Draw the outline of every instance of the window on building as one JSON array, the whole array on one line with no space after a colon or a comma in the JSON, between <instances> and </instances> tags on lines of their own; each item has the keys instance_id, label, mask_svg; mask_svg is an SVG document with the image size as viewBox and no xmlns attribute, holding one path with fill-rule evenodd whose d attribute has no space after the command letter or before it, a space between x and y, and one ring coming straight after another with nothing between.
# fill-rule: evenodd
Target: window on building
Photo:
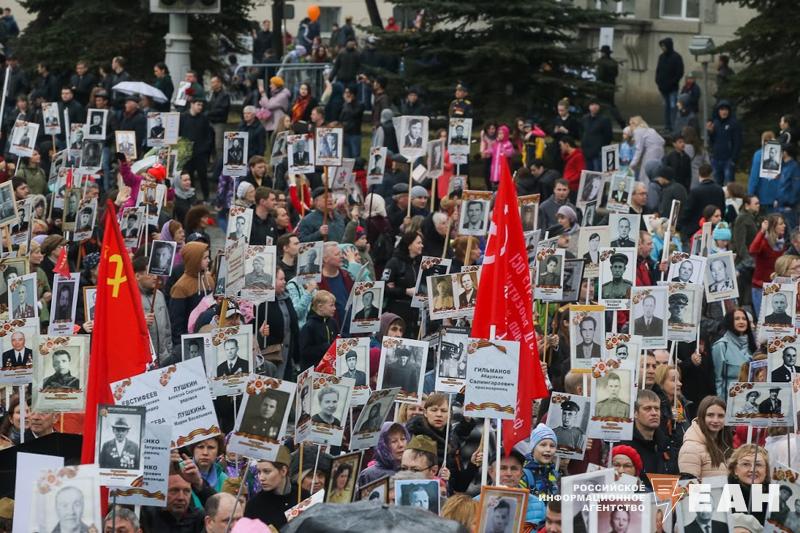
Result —
<instances>
[{"instance_id":1,"label":"window on building","mask_svg":"<svg viewBox=\"0 0 800 533\"><path fill-rule=\"evenodd\" d=\"M320 27L320 31L323 33L331 33L333 23L342 25L339 20L341 9L340 7L324 7L320 6L320 16L318 20Z\"/></svg>"},{"instance_id":2,"label":"window on building","mask_svg":"<svg viewBox=\"0 0 800 533\"><path fill-rule=\"evenodd\" d=\"M660 17L665 18L700 19L700 0L661 0L661 8Z\"/></svg>"},{"instance_id":3,"label":"window on building","mask_svg":"<svg viewBox=\"0 0 800 533\"><path fill-rule=\"evenodd\" d=\"M597 0L595 8L614 13L625 13L631 15L635 12L635 0Z\"/></svg>"}]
</instances>

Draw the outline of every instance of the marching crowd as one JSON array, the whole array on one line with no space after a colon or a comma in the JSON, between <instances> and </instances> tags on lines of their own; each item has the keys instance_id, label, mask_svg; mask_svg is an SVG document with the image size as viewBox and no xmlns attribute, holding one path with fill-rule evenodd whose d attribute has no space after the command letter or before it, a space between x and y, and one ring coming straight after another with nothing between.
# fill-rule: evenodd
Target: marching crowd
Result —
<instances>
[{"instance_id":1,"label":"marching crowd","mask_svg":"<svg viewBox=\"0 0 800 533\"><path fill-rule=\"evenodd\" d=\"M248 131L248 174L240 179L222 174L222 141L232 110L229 88L243 82L221 74L209 77L207 91L198 72L186 72L187 104L180 111L180 137L194 143L177 174L157 163L133 173L129 160L113 148L114 130L133 130L144 154L146 112L170 110L170 105L113 90L117 83L131 79L122 57L113 58L110 70L95 72L79 61L72 77L60 81L41 63L31 83L16 56L4 57L14 109L6 111L1 133L7 141L17 120L42 123L42 102L57 102L73 123L84 123L88 109L110 109L101 178L86 185L84 198L109 198L118 210L135 205L142 183L167 184L168 194L156 225L147 226L148 239L178 243L171 277L161 281L147 272L146 246L130 250L157 366L181 362L181 335L211 330L221 322L252 327L259 373L295 382L300 371L318 365L337 335L347 336L348 299L355 281L385 281L380 330L371 337L369 384L375 389L383 337L417 338L444 328L467 326L464 320L433 321L412 304L423 256L451 258L451 273L482 261L487 237L457 235L462 189L449 186L454 175L472 175L470 189L484 176L484 188L494 190L501 179L496 161L506 158L519 195L540 194L537 227L568 249L584 227L609 224L603 201L589 221L577 202L582 171L601 171L601 148L615 143L611 119L620 115L607 96L589 101L584 115L567 99L558 102L550 119L533 121L522 117L508 124L487 120L475 136L479 146L467 165L457 169L446 152L443 174L435 181L409 179L412 162L401 156L393 116L425 114L422 88L410 86L399 101L389 98L387 78L368 72L377 55L359 51L354 30L348 23L338 32L332 69L323 94L312 94L310 83L291 83L276 73L252 70L238 131ZM331 460L348 445L320 450L307 443L301 453L290 432L275 461L254 461L226 452L233 398L217 398L215 405L223 434L172 452L166 508L117 509L104 520L104 531L126 532L220 532L243 516L278 529L286 525L285 511L322 488L337 487L325 500L347 504L345 486L359 488L388 475L390 495L398 479L438 479L445 499L439 515L460 522L465 531L477 531L481 469L487 461L491 484L525 488L529 493L523 531L586 531L584 523L561 513L561 503L542 501L561 491L560 478L611 465L618 475L636 476L650 489L649 473L674 474L697 480L722 475L749 495L753 486L768 484L774 465L800 468L791 428L749 428L724 423L730 383L750 380L750 365L767 358L763 335L758 334L763 285L776 277L796 279L800 276L800 168L797 163L796 119L787 113L760 139L779 142L783 160L777 179L760 178L761 148L747 155L733 103L719 97L712 121L702 126L696 119L699 90L689 75L667 112L667 133L657 131L638 116L623 124L618 163L637 177L627 203L631 214L654 215L655 224L642 224L636 248L635 286L655 286L662 277L664 251L688 251L710 222L709 252L734 251L739 297L702 305L699 342L676 342L676 349L642 351L631 440L614 444L589 438L584 460L557 460L556 444L580 438L565 428L555 431L545 423L550 399L537 402L532 436L497 458L493 444L484 455L481 423L463 414L463 394L442 395L427 376L421 402L398 404L381 427L378 445L366 452L360 472L330 469ZM72 242L62 233L62 210L49 205L54 194L51 168L67 138L40 134L33 156L0 162L0 181L11 181L17 202L45 198L47 207L33 211L32 238L17 250L37 275L39 318L45 332L56 262L66 248L71 271L80 271L80 287L96 287L102 238L99 221L89 239ZM257 305L218 294L211 226L227 227L227 213L236 205L254 210L248 243L276 245L275 300ZM589 396L584 375L570 368L569 303L596 303L597 279L586 278L575 301L533 302L540 361L551 391ZM356 159L352 186L344 192L327 189L321 167L306 175L289 174L286 160L271 162L272 148L280 132L311 133L322 127L341 127L344 135L344 156ZM32 410L26 403L25 442L59 431L70 432L69 418ZM297 276L300 245L324 240L320 283ZM10 447L20 444L20 403L31 399L11 394L0 428L0 444ZM371 131L369 146L388 148L382 184L368 187L363 132ZM475 118L468 87L457 84L448 117ZM768 515L757 512L732 517L735 532L761 532ZM789 531L800 531L800 513L786 505L770 518ZM665 81L677 68L671 42L663 44L665 97L680 80ZM315 53L324 45L307 22L297 54ZM155 85L171 99L174 87L165 64L154 65ZM80 300L76 318L80 333L92 334L94 325ZM664 230L673 199L682 202L674 234ZM627 311L607 312L622 333L631 324ZM0 531L11 531L8 500L0 502ZM750 160L753 166L746 183L734 178L734 170ZM612 60L601 71L613 82L617 75ZM434 351L424 371L432 376L438 360ZM791 358L789 379L799 369ZM446 139L446 128L432 134ZM500 479L493 479L498 460Z\"/></svg>"}]
</instances>

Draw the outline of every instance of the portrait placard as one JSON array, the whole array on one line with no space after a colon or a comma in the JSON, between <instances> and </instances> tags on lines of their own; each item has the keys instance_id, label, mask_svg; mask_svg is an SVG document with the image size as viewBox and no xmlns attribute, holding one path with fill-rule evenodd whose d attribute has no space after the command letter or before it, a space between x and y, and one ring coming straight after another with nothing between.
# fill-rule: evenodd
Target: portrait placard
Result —
<instances>
[{"instance_id":1,"label":"portrait placard","mask_svg":"<svg viewBox=\"0 0 800 533\"><path fill-rule=\"evenodd\" d=\"M411 308L423 308L428 304L427 287L427 277L443 275L449 271L451 263L451 259L444 259L439 257L423 256L420 264L415 287L415 295L412 297ZM443 297L452 299L452 290L449 292L445 289ZM454 307L454 304L444 305L440 301L438 307Z\"/></svg>"},{"instance_id":2,"label":"portrait placard","mask_svg":"<svg viewBox=\"0 0 800 533\"><path fill-rule=\"evenodd\" d=\"M231 297L238 295L245 285L245 257L248 246L243 238L238 240L227 240L225 244L224 264L225 266L224 286L225 296Z\"/></svg>"},{"instance_id":3,"label":"portrait placard","mask_svg":"<svg viewBox=\"0 0 800 533\"><path fill-rule=\"evenodd\" d=\"M442 175L444 167L444 139L437 139L428 143L427 152L427 165L428 177L435 179Z\"/></svg>"},{"instance_id":4,"label":"portrait placard","mask_svg":"<svg viewBox=\"0 0 800 533\"><path fill-rule=\"evenodd\" d=\"M454 164L466 164L470 149L470 141L472 126L472 118L453 117L449 119L448 130L448 142L447 149Z\"/></svg>"},{"instance_id":5,"label":"portrait placard","mask_svg":"<svg viewBox=\"0 0 800 533\"><path fill-rule=\"evenodd\" d=\"M313 506L324 502L326 490L323 487L309 497L301 501L300 503L285 511L284 514L288 523L299 516L308 509Z\"/></svg>"},{"instance_id":6,"label":"portrait placard","mask_svg":"<svg viewBox=\"0 0 800 533\"><path fill-rule=\"evenodd\" d=\"M458 394L464 386L467 376L467 357L466 348L476 339L471 339L468 335L445 330L440 337L436 373L435 391L440 392Z\"/></svg>"},{"instance_id":7,"label":"portrait placard","mask_svg":"<svg viewBox=\"0 0 800 533\"><path fill-rule=\"evenodd\" d=\"M273 168L279 165L286 159L288 152L287 141L288 135L288 131L283 131L278 133L277 133L271 152L270 164Z\"/></svg>"},{"instance_id":8,"label":"portrait placard","mask_svg":"<svg viewBox=\"0 0 800 533\"><path fill-rule=\"evenodd\" d=\"M45 135L61 135L61 130L60 117L58 109L58 104L55 102L42 102L41 107Z\"/></svg>"},{"instance_id":9,"label":"portrait placard","mask_svg":"<svg viewBox=\"0 0 800 533\"><path fill-rule=\"evenodd\" d=\"M771 471L769 476L773 483L780 483L779 494L779 503L777 509L768 509L765 525L764 533L775 533L800 530L800 514L798 510L800 506L800 473L776 461L774 457L769 457ZM796 435L791 435L791 439L796 439Z\"/></svg>"},{"instance_id":10,"label":"portrait placard","mask_svg":"<svg viewBox=\"0 0 800 533\"><path fill-rule=\"evenodd\" d=\"M395 400L400 390L399 388L393 388L373 391L370 395L359 416L354 424L354 431L351 437L350 444L350 448L354 450L367 449L377 445L380 435L380 430L382 425L393 406Z\"/></svg>"},{"instance_id":11,"label":"portrait placard","mask_svg":"<svg viewBox=\"0 0 800 533\"><path fill-rule=\"evenodd\" d=\"M631 334L641 336L643 349L654 349L667 348L667 322L665 314L667 307L668 292L666 286L633 287L631 291Z\"/></svg>"},{"instance_id":12,"label":"portrait placard","mask_svg":"<svg viewBox=\"0 0 800 533\"><path fill-rule=\"evenodd\" d=\"M699 285L703 283L706 263L706 258L698 255L690 255L684 252L674 251L669 258L669 269L667 279L671 282L675 282L694 285L695 284Z\"/></svg>"},{"instance_id":13,"label":"portrait placard","mask_svg":"<svg viewBox=\"0 0 800 533\"><path fill-rule=\"evenodd\" d=\"M602 356L602 349L605 333L605 307L601 305L569 305L570 358L570 368L574 370L582 369L587 370L591 369L594 362L599 360Z\"/></svg>"},{"instance_id":14,"label":"portrait placard","mask_svg":"<svg viewBox=\"0 0 800 533\"><path fill-rule=\"evenodd\" d=\"M800 340L794 334L771 338L767 344L767 361L769 381L773 383L789 383L794 381L794 376L800 373L800 366L797 366L798 349L800 348ZM751 361L751 367L756 361Z\"/></svg>"},{"instance_id":15,"label":"portrait placard","mask_svg":"<svg viewBox=\"0 0 800 533\"><path fill-rule=\"evenodd\" d=\"M493 194L491 191L480 191L464 190L462 194L462 204L459 221L458 230L459 235L483 236L487 234L489 225L490 204Z\"/></svg>"},{"instance_id":16,"label":"portrait placard","mask_svg":"<svg viewBox=\"0 0 800 533\"><path fill-rule=\"evenodd\" d=\"M583 258L584 262L584 277L589 278L595 278L599 277L599 267L600 247L609 247L610 241L610 234L608 226L585 226L580 229L578 240L577 256Z\"/></svg>"},{"instance_id":17,"label":"portrait placard","mask_svg":"<svg viewBox=\"0 0 800 533\"><path fill-rule=\"evenodd\" d=\"M244 287L241 291L242 298L255 302L274 301L275 297L276 261L276 246L248 245L245 254L245 272Z\"/></svg>"},{"instance_id":18,"label":"portrait placard","mask_svg":"<svg viewBox=\"0 0 800 533\"><path fill-rule=\"evenodd\" d=\"M640 223L640 214L634 214L610 213L608 225L610 230L609 237L609 246L615 248L636 248L638 244Z\"/></svg>"},{"instance_id":19,"label":"portrait placard","mask_svg":"<svg viewBox=\"0 0 800 533\"><path fill-rule=\"evenodd\" d=\"M237 395L244 391L249 373L254 370L252 343L253 339L252 331L249 325L220 328L212 330L212 348L206 355L206 367L212 395L217 396Z\"/></svg>"},{"instance_id":20,"label":"portrait placard","mask_svg":"<svg viewBox=\"0 0 800 533\"><path fill-rule=\"evenodd\" d=\"M726 485L727 481L726 476L715 476L702 479L703 484L710 486L710 497L705 501L710 508L710 512L700 513L689 511L690 498L686 497L681 499L675 509L676 513L676 530L681 533L690 533L694 531L708 531L712 533L719 532L726 533L735 529L729 525L729 513L717 511L724 492L729 495L724 498L729 498L730 494Z\"/></svg>"},{"instance_id":21,"label":"portrait placard","mask_svg":"<svg viewBox=\"0 0 800 533\"><path fill-rule=\"evenodd\" d=\"M277 457L280 446L283 439L291 407L296 385L290 382L251 373L247 379L242 403L239 409L233 433L231 434L227 449L232 452L257 460L274 461Z\"/></svg>"},{"instance_id":22,"label":"portrait placard","mask_svg":"<svg viewBox=\"0 0 800 533\"><path fill-rule=\"evenodd\" d=\"M248 172L248 160L249 156L248 152L249 132L244 131L228 131L224 133L223 154L223 174L234 177L239 176L247 176Z\"/></svg>"},{"instance_id":23,"label":"portrait placard","mask_svg":"<svg viewBox=\"0 0 800 533\"><path fill-rule=\"evenodd\" d=\"M735 382L729 385L725 425L741 425L757 427L794 427L794 421L792 409L792 383L769 383Z\"/></svg>"},{"instance_id":24,"label":"portrait placard","mask_svg":"<svg viewBox=\"0 0 800 533\"><path fill-rule=\"evenodd\" d=\"M350 503L354 498L356 486L356 479L360 471L362 452L355 452L336 457L332 459L329 479L327 489L325 492L325 501L328 503L340 503L338 504Z\"/></svg>"},{"instance_id":25,"label":"portrait placard","mask_svg":"<svg viewBox=\"0 0 800 533\"><path fill-rule=\"evenodd\" d=\"M350 333L369 333L378 332L380 325L380 317L382 312L384 289L384 281L364 281L354 283L352 290L352 303L350 329Z\"/></svg>"},{"instance_id":26,"label":"portrait placard","mask_svg":"<svg viewBox=\"0 0 800 533\"><path fill-rule=\"evenodd\" d=\"M607 209L613 213L628 213L630 199L633 192L635 177L630 175L625 171L619 171L612 174L609 180L610 185L608 190Z\"/></svg>"},{"instance_id":27,"label":"portrait placard","mask_svg":"<svg viewBox=\"0 0 800 533\"><path fill-rule=\"evenodd\" d=\"M35 122L28 122L21 120L16 120L10 135L10 145L9 152L20 157L31 157L34 151L38 134L39 124Z\"/></svg>"},{"instance_id":28,"label":"portrait placard","mask_svg":"<svg viewBox=\"0 0 800 533\"><path fill-rule=\"evenodd\" d=\"M320 127L316 129L316 158L315 162L317 166L332 166L337 167L342 165L343 128Z\"/></svg>"},{"instance_id":29,"label":"portrait placard","mask_svg":"<svg viewBox=\"0 0 800 533\"><path fill-rule=\"evenodd\" d=\"M780 175L783 157L782 148L780 141L766 141L762 147L761 158L761 162L759 170L759 177L770 180L778 178Z\"/></svg>"},{"instance_id":30,"label":"portrait placard","mask_svg":"<svg viewBox=\"0 0 800 533\"><path fill-rule=\"evenodd\" d=\"M609 333L605 334L605 340L603 348L603 360L608 361L612 359L622 364L629 360L634 362L638 361L642 348L642 337L625 333Z\"/></svg>"},{"instance_id":31,"label":"portrait placard","mask_svg":"<svg viewBox=\"0 0 800 533\"><path fill-rule=\"evenodd\" d=\"M566 250L562 248L552 247L543 248L541 246L537 254L537 275L534 287L534 298L544 301L561 301L563 297L563 289L564 263Z\"/></svg>"},{"instance_id":32,"label":"portrait placard","mask_svg":"<svg viewBox=\"0 0 800 533\"><path fill-rule=\"evenodd\" d=\"M589 202L597 202L601 197L607 177L607 175L601 172L583 170L581 172L578 192L577 195L577 208L584 208Z\"/></svg>"},{"instance_id":33,"label":"portrait placard","mask_svg":"<svg viewBox=\"0 0 800 533\"><path fill-rule=\"evenodd\" d=\"M762 304L760 308L759 325L759 338L769 338L775 336L795 334L795 318L797 287L796 283L764 283L763 287Z\"/></svg>"},{"instance_id":34,"label":"portrait placard","mask_svg":"<svg viewBox=\"0 0 800 533\"><path fill-rule=\"evenodd\" d=\"M385 337L384 337L381 344L381 356L377 382L377 389L394 388L401 388L397 400L401 402L412 403L418 403L422 396L424 377L427 361L429 346L428 342L403 338Z\"/></svg>"},{"instance_id":35,"label":"portrait placard","mask_svg":"<svg viewBox=\"0 0 800 533\"><path fill-rule=\"evenodd\" d=\"M122 216L122 221L120 225L122 235L126 248L133 249L138 246L139 238L139 234L142 227L145 215L144 209L139 207L128 207L123 209Z\"/></svg>"},{"instance_id":36,"label":"portrait placard","mask_svg":"<svg viewBox=\"0 0 800 533\"><path fill-rule=\"evenodd\" d=\"M477 300L478 281L480 270L427 277L428 291L428 301L431 320L436 320L448 318L472 317Z\"/></svg>"},{"instance_id":37,"label":"portrait placard","mask_svg":"<svg viewBox=\"0 0 800 533\"><path fill-rule=\"evenodd\" d=\"M301 404L307 401L310 418L298 423L297 432L297 442L308 441L321 444L340 446L344 431L344 426L348 413L354 382L351 378L338 377L328 374L309 372L306 379L308 383L301 384L298 379L298 388L301 392ZM304 397L300 388L304 385L309 387L309 391ZM300 420L303 419L301 410Z\"/></svg>"},{"instance_id":38,"label":"portrait placard","mask_svg":"<svg viewBox=\"0 0 800 533\"><path fill-rule=\"evenodd\" d=\"M9 268L3 273L7 280L8 292L7 290L9 315L12 320L30 320L32 324L38 324L38 308L37 293L36 289L37 285L37 273L18 275Z\"/></svg>"},{"instance_id":39,"label":"portrait placard","mask_svg":"<svg viewBox=\"0 0 800 533\"><path fill-rule=\"evenodd\" d=\"M25 244L26 250L29 245L32 228L31 222L32 218L32 197L25 199L16 201L16 209L19 215L18 221L9 226L12 245L19 246ZM44 216L44 212L41 214Z\"/></svg>"},{"instance_id":40,"label":"portrait placard","mask_svg":"<svg viewBox=\"0 0 800 533\"><path fill-rule=\"evenodd\" d=\"M613 359L606 361L597 361L592 368L592 379L591 390L593 409L588 428L588 437L611 441L618 441L631 440L633 433L633 423L635 392L635 377L636 361L630 358L622 363Z\"/></svg>"},{"instance_id":41,"label":"portrait placard","mask_svg":"<svg viewBox=\"0 0 800 533\"><path fill-rule=\"evenodd\" d=\"M613 493L607 491L601 497L596 505L591 506L591 514L594 515L598 533L616 533L616 531L647 531L652 521L651 512L653 507L651 495L635 493ZM622 477L617 483L621 486L625 484Z\"/></svg>"},{"instance_id":42,"label":"portrait placard","mask_svg":"<svg viewBox=\"0 0 800 533\"><path fill-rule=\"evenodd\" d=\"M615 471L611 468L588 472L581 474L561 477L561 493L563 498L562 509L562 523L573 525L572 532L583 531L587 532L597 531L596 514L590 512L590 507L582 499L587 492L585 487L590 486L602 487L611 485L615 478Z\"/></svg>"},{"instance_id":43,"label":"portrait placard","mask_svg":"<svg viewBox=\"0 0 800 533\"><path fill-rule=\"evenodd\" d=\"M157 507L166 507L166 497L168 490L170 451L172 429L170 425L145 423L142 462L144 466L143 480L140 486L110 490L109 495L116 499L117 503L121 505L145 505Z\"/></svg>"},{"instance_id":44,"label":"portrait placard","mask_svg":"<svg viewBox=\"0 0 800 533\"><path fill-rule=\"evenodd\" d=\"M250 235L251 231L253 214L253 209L235 205L230 208L228 216L228 232L227 239L237 241L240 239L244 239L245 244L249 244Z\"/></svg>"},{"instance_id":45,"label":"portrait placard","mask_svg":"<svg viewBox=\"0 0 800 533\"><path fill-rule=\"evenodd\" d=\"M15 319L2 323L0 330L0 351L2 351L2 367L0 371L0 384L13 385L24 385L32 382L36 365L35 357L38 346L38 326L33 324L27 325L27 320Z\"/></svg>"},{"instance_id":46,"label":"portrait placard","mask_svg":"<svg viewBox=\"0 0 800 533\"><path fill-rule=\"evenodd\" d=\"M133 161L137 159L137 148L136 135L135 131L129 131L117 130L114 132L115 136L116 151L123 153L128 161Z\"/></svg>"},{"instance_id":47,"label":"portrait placard","mask_svg":"<svg viewBox=\"0 0 800 533\"><path fill-rule=\"evenodd\" d=\"M95 449L95 456L97 461L101 485L119 487L139 486L143 481L144 464L143 457L143 443L145 435L145 422L146 408L142 406L124 406L109 404L99 404L97 410Z\"/></svg>"},{"instance_id":48,"label":"portrait placard","mask_svg":"<svg viewBox=\"0 0 800 533\"><path fill-rule=\"evenodd\" d=\"M478 533L521 533L526 520L528 491L524 489L496 486L481 486L480 509Z\"/></svg>"},{"instance_id":49,"label":"portrait placard","mask_svg":"<svg viewBox=\"0 0 800 533\"><path fill-rule=\"evenodd\" d=\"M413 161L425 155L429 136L429 116L413 116L407 115L393 118L395 129L397 133L398 146L401 155L409 161Z\"/></svg>"},{"instance_id":50,"label":"portrait placard","mask_svg":"<svg viewBox=\"0 0 800 533\"><path fill-rule=\"evenodd\" d=\"M720 301L731 298L736 298L739 296L737 279L733 256L732 252L721 252L708 255L705 273L705 283L706 301L710 303Z\"/></svg>"},{"instance_id":51,"label":"portrait placard","mask_svg":"<svg viewBox=\"0 0 800 533\"><path fill-rule=\"evenodd\" d=\"M35 473L29 473L38 480L33 484L33 494L28 524L30 533L47 533L63 531L102 531L99 478L97 467L93 465L82 465L80 466L67 466L57 470L45 470Z\"/></svg>"},{"instance_id":52,"label":"portrait placard","mask_svg":"<svg viewBox=\"0 0 800 533\"><path fill-rule=\"evenodd\" d=\"M359 500L365 500L373 502L377 504L390 504L388 497L389 493L389 476L385 476L381 478L365 485L359 486Z\"/></svg>"},{"instance_id":53,"label":"portrait placard","mask_svg":"<svg viewBox=\"0 0 800 533\"><path fill-rule=\"evenodd\" d=\"M197 358L143 373L111 384L112 394L117 405L141 405L146 407L148 423L171 426L172 430L170 448L188 446L221 433L202 362Z\"/></svg>"},{"instance_id":54,"label":"portrait placard","mask_svg":"<svg viewBox=\"0 0 800 533\"><path fill-rule=\"evenodd\" d=\"M479 339L473 339L467 347L467 373L465 385L464 408L464 415L483 418L513 419L516 407L519 366L519 342Z\"/></svg>"},{"instance_id":55,"label":"portrait placard","mask_svg":"<svg viewBox=\"0 0 800 533\"><path fill-rule=\"evenodd\" d=\"M87 378L89 362L90 339L89 335L76 335L60 337L44 336L40 338L36 337L37 328L23 327L25 347L32 343L35 353L34 358L33 409L44 412L83 412L85 407ZM12 338L11 343L13 348L14 341ZM33 344L38 340L38 344Z\"/></svg>"},{"instance_id":56,"label":"portrait placard","mask_svg":"<svg viewBox=\"0 0 800 533\"><path fill-rule=\"evenodd\" d=\"M97 173L101 168L102 159L103 141L91 140L86 139L82 145L80 159L80 171L86 174L90 174Z\"/></svg>"},{"instance_id":57,"label":"portrait placard","mask_svg":"<svg viewBox=\"0 0 800 533\"><path fill-rule=\"evenodd\" d=\"M328 167L328 185L330 190L349 194L354 192L355 182L355 176L353 171L355 166L355 159L351 158L343 158L340 166ZM361 196L361 191L358 189L358 195Z\"/></svg>"},{"instance_id":58,"label":"portrait placard","mask_svg":"<svg viewBox=\"0 0 800 533\"><path fill-rule=\"evenodd\" d=\"M75 230L72 236L72 242L80 242L91 238L94 230L97 213L98 201L96 197L87 202L84 200L78 212Z\"/></svg>"},{"instance_id":59,"label":"portrait placard","mask_svg":"<svg viewBox=\"0 0 800 533\"><path fill-rule=\"evenodd\" d=\"M335 363L336 375L340 377L346 377L354 380L354 385L351 404L357 406L366 403L370 395L369 377L370 373L369 355L370 349L369 337L354 337L346 338L336 337L336 356Z\"/></svg>"},{"instance_id":60,"label":"portrait placard","mask_svg":"<svg viewBox=\"0 0 800 533\"><path fill-rule=\"evenodd\" d=\"M556 455L566 459L583 460L588 440L586 436L592 406L590 397L557 392L553 392L547 418L547 425L553 429L557 438L557 446Z\"/></svg>"},{"instance_id":61,"label":"portrait placard","mask_svg":"<svg viewBox=\"0 0 800 533\"><path fill-rule=\"evenodd\" d=\"M667 287L668 294L667 299L668 314L667 323L667 336L669 340L685 342L696 341L697 329L700 319L703 291L701 285L668 282Z\"/></svg>"},{"instance_id":62,"label":"portrait placard","mask_svg":"<svg viewBox=\"0 0 800 533\"><path fill-rule=\"evenodd\" d=\"M81 272L74 272L68 277L56 273L54 277L53 295L51 303L50 316L50 323L48 327L48 335L55 336L68 336L73 334L73 328L75 320L77 302L79 293L78 289L80 281Z\"/></svg>"},{"instance_id":63,"label":"portrait placard","mask_svg":"<svg viewBox=\"0 0 800 533\"><path fill-rule=\"evenodd\" d=\"M564 263L564 268L563 291L561 301L564 303L577 302L579 298L581 285L583 281L584 263L584 259L566 259Z\"/></svg>"},{"instance_id":64,"label":"portrait placard","mask_svg":"<svg viewBox=\"0 0 800 533\"><path fill-rule=\"evenodd\" d=\"M181 335L181 351L182 361L187 361L191 359L198 358L203 362L203 366L205 367L206 354L211 350L211 333L199 333L197 334L185 334Z\"/></svg>"},{"instance_id":65,"label":"portrait placard","mask_svg":"<svg viewBox=\"0 0 800 533\"><path fill-rule=\"evenodd\" d=\"M180 113L176 112L149 112L147 115L147 145L153 147L158 147L171 146L177 144L179 135ZM169 169L169 165L165 165Z\"/></svg>"},{"instance_id":66,"label":"portrait placard","mask_svg":"<svg viewBox=\"0 0 800 533\"><path fill-rule=\"evenodd\" d=\"M370 154L368 163L367 184L368 187L379 185L383 182L387 158L387 147L370 147Z\"/></svg>"},{"instance_id":67,"label":"portrait placard","mask_svg":"<svg viewBox=\"0 0 800 533\"><path fill-rule=\"evenodd\" d=\"M599 302L609 310L625 310L630 308L630 294L635 280L636 252L635 248L600 247L600 268L599 277L600 293Z\"/></svg>"},{"instance_id":68,"label":"portrait placard","mask_svg":"<svg viewBox=\"0 0 800 533\"><path fill-rule=\"evenodd\" d=\"M438 515L440 507L440 500L439 481L435 479L396 479L394 484L395 492L395 505L414 507L429 511L435 515Z\"/></svg>"},{"instance_id":69,"label":"portrait placard","mask_svg":"<svg viewBox=\"0 0 800 533\"><path fill-rule=\"evenodd\" d=\"M304 282L312 280L319 282L321 281L321 273L323 254L323 249L324 243L321 241L300 243L299 248L299 253L297 259L297 276L301 278Z\"/></svg>"},{"instance_id":70,"label":"portrait placard","mask_svg":"<svg viewBox=\"0 0 800 533\"><path fill-rule=\"evenodd\" d=\"M523 233L527 233L536 230L538 226L538 217L540 198L540 194L531 194L531 195L518 196L518 205L520 214L520 218L522 225Z\"/></svg>"},{"instance_id":71,"label":"portrait placard","mask_svg":"<svg viewBox=\"0 0 800 533\"><path fill-rule=\"evenodd\" d=\"M0 227L17 223L19 219L16 207L15 195L11 179L3 183L0 183Z\"/></svg>"},{"instance_id":72,"label":"portrait placard","mask_svg":"<svg viewBox=\"0 0 800 533\"><path fill-rule=\"evenodd\" d=\"M288 161L288 172L295 174L306 174L315 172L314 159L314 138L309 134L287 135Z\"/></svg>"},{"instance_id":73,"label":"portrait placard","mask_svg":"<svg viewBox=\"0 0 800 533\"><path fill-rule=\"evenodd\" d=\"M176 251L177 243L173 241L153 240L151 246L151 251L147 269L148 273L152 275L167 277L171 275Z\"/></svg>"},{"instance_id":74,"label":"portrait placard","mask_svg":"<svg viewBox=\"0 0 800 533\"><path fill-rule=\"evenodd\" d=\"M605 145L601 149L601 168L602 172L616 172L619 168L619 144Z\"/></svg>"},{"instance_id":75,"label":"portrait placard","mask_svg":"<svg viewBox=\"0 0 800 533\"><path fill-rule=\"evenodd\" d=\"M4 257L0 258L0 294L6 294L9 290L9 286L14 280L20 276L28 274L30 265L27 258L7 256L4 253ZM12 313L10 313L10 318L13 318ZM7 309L14 309L10 307ZM7 300L6 305L8 304Z\"/></svg>"}]
</instances>

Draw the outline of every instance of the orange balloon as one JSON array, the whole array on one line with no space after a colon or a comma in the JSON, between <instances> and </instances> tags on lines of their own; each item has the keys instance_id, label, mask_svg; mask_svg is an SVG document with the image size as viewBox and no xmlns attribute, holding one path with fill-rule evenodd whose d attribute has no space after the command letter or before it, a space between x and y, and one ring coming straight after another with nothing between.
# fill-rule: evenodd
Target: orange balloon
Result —
<instances>
[{"instance_id":1,"label":"orange balloon","mask_svg":"<svg viewBox=\"0 0 800 533\"><path fill-rule=\"evenodd\" d=\"M319 19L321 11L320 10L319 6L315 5L311 5L310 7L309 5L307 12L308 16L311 20L311 21L315 22Z\"/></svg>"}]
</instances>

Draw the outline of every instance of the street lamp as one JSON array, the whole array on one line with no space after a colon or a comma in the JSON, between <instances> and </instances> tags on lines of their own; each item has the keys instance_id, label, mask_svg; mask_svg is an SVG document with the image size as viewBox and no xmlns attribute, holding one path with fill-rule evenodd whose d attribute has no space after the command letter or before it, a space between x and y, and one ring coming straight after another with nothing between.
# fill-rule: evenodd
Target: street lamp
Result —
<instances>
[{"instance_id":1,"label":"street lamp","mask_svg":"<svg viewBox=\"0 0 800 533\"><path fill-rule=\"evenodd\" d=\"M708 66L709 62L713 57L715 49L715 45L711 37L702 35L694 35L689 45L689 52L694 56L696 61L700 61L703 67L704 85L703 89L702 110L703 137L705 145L708 146L708 131L705 126L708 121L708 96L709 92L708 73ZM703 59L699 58L704 55Z\"/></svg>"}]
</instances>

